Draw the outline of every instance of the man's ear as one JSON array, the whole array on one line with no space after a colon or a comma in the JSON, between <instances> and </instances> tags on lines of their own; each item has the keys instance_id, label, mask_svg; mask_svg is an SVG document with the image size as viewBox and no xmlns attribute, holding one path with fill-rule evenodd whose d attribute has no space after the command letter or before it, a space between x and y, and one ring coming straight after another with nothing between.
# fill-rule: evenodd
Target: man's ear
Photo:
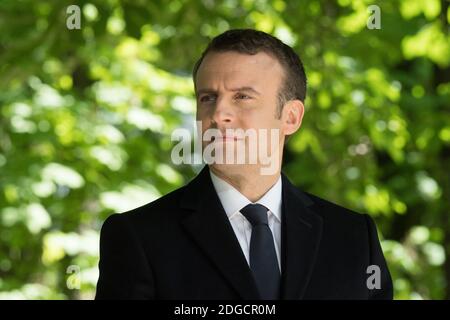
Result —
<instances>
[{"instance_id":1,"label":"man's ear","mask_svg":"<svg viewBox=\"0 0 450 320\"><path fill-rule=\"evenodd\" d=\"M282 110L282 130L286 136L294 134L300 127L301 125L304 113L304 107L303 103L299 100L291 100L286 102Z\"/></svg>"}]
</instances>

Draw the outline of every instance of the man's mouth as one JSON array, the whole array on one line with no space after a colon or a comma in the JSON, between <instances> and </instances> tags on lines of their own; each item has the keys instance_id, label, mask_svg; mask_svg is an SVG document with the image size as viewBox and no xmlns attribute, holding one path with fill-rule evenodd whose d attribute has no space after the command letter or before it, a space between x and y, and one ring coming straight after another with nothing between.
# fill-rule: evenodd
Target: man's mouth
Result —
<instances>
[{"instance_id":1,"label":"man's mouth","mask_svg":"<svg viewBox=\"0 0 450 320\"><path fill-rule=\"evenodd\" d=\"M236 136L225 136L217 137L213 136L211 139L211 142L223 142L234 141L238 141L242 140L242 139Z\"/></svg>"}]
</instances>

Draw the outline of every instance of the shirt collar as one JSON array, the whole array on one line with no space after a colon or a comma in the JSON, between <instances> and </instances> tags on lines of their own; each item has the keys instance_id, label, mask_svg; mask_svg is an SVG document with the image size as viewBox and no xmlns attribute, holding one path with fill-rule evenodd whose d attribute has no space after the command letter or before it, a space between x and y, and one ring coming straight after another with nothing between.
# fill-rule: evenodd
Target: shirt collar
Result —
<instances>
[{"instance_id":1,"label":"shirt collar","mask_svg":"<svg viewBox=\"0 0 450 320\"><path fill-rule=\"evenodd\" d=\"M210 170L209 170L212 182L223 207L229 219L247 205L253 203L230 184L217 176ZM265 193L263 197L256 202L268 208L280 222L281 220L282 188L281 174L276 183Z\"/></svg>"}]
</instances>

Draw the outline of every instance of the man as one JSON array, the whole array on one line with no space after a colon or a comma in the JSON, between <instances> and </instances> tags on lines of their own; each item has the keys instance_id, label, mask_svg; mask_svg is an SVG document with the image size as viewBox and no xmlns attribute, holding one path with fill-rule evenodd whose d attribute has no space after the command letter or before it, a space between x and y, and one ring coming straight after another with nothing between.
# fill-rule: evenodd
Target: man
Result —
<instances>
[{"instance_id":1,"label":"man","mask_svg":"<svg viewBox=\"0 0 450 320\"><path fill-rule=\"evenodd\" d=\"M292 49L277 39L263 32L247 29L228 31L213 39L194 68L194 82L197 101L197 118L204 133L214 128L221 135L203 139L203 147L215 146L215 155L222 153L235 155L243 150L250 156L256 151L249 151L252 136L239 134L231 129L254 130L258 139L258 147L266 153L266 158L259 155L256 162L235 163L212 161L187 185L151 203L125 213L109 216L101 229L99 275L96 299L392 299L392 281L379 242L375 225L369 216L356 213L294 187L281 172L282 152L286 139L300 128L303 116L306 91L306 78L301 61ZM268 158L276 161L275 169L263 172ZM266 129L278 133L269 137L261 133Z\"/></svg>"}]
</instances>

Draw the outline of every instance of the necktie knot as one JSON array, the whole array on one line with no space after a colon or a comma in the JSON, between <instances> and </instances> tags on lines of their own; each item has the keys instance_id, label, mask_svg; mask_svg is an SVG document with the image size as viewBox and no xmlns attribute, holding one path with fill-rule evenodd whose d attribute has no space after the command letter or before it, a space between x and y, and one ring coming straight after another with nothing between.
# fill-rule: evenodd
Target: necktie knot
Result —
<instances>
[{"instance_id":1,"label":"necktie knot","mask_svg":"<svg viewBox=\"0 0 450 320\"><path fill-rule=\"evenodd\" d=\"M267 216L268 208L260 204L250 204L241 209L240 211L251 224L253 228L254 227L260 225L268 225L268 218Z\"/></svg>"}]
</instances>

